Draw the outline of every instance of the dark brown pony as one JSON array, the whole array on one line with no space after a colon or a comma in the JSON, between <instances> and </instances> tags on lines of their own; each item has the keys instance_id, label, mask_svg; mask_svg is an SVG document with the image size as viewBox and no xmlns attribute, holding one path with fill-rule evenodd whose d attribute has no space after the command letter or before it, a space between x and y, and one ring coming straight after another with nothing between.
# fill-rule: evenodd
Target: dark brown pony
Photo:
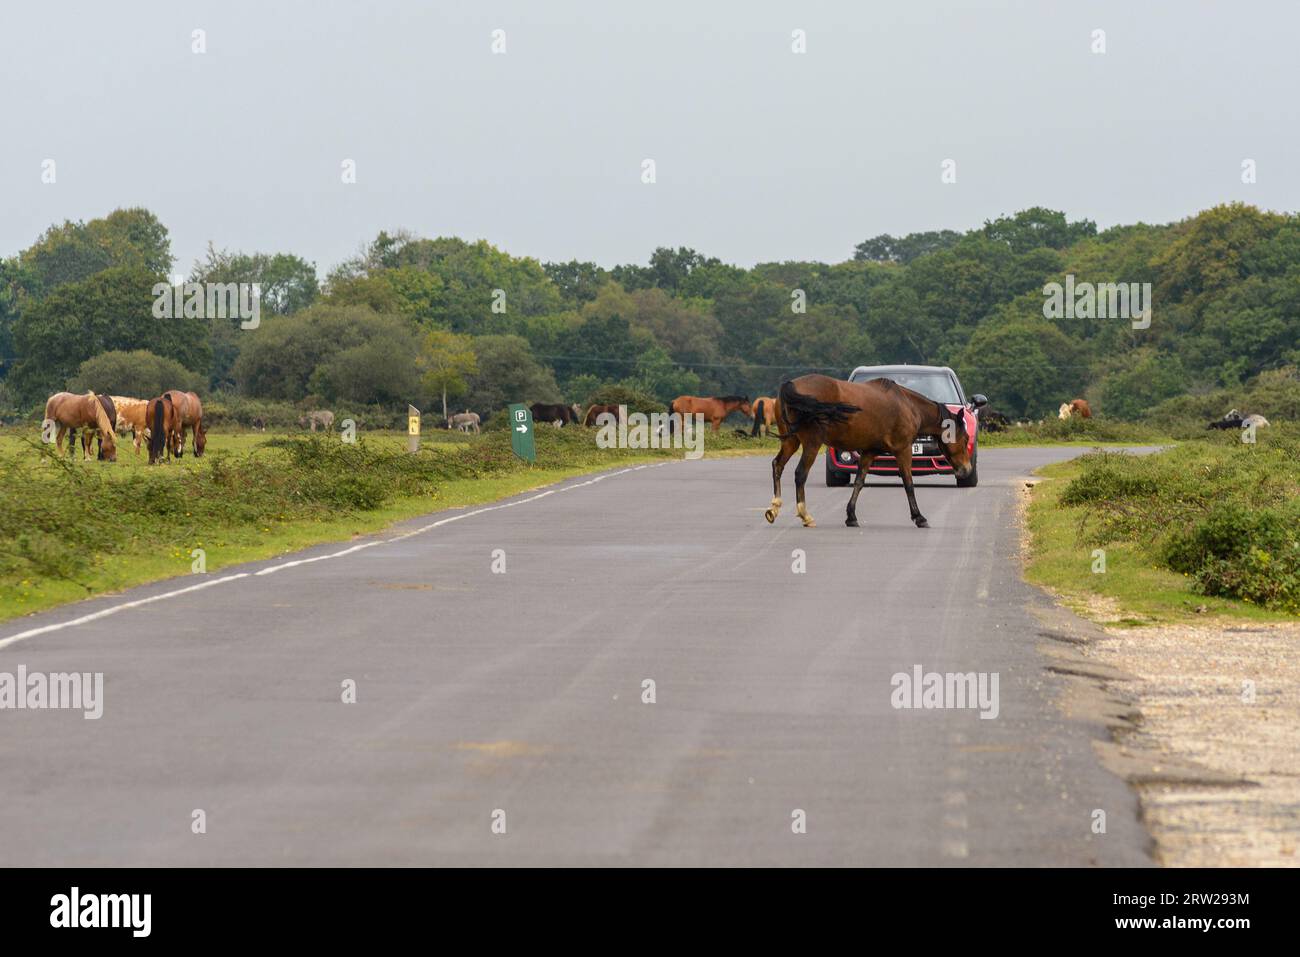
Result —
<instances>
[{"instance_id":1,"label":"dark brown pony","mask_svg":"<svg viewBox=\"0 0 1300 957\"><path fill-rule=\"evenodd\" d=\"M675 413L682 417L698 413L702 414L711 424L713 433L719 431L721 423L731 412L739 410L748 417L753 417L752 405L747 397L735 395L709 397L679 396L669 404L668 413ZM670 431L674 421L670 418Z\"/></svg>"},{"instance_id":2,"label":"dark brown pony","mask_svg":"<svg viewBox=\"0 0 1300 957\"><path fill-rule=\"evenodd\" d=\"M775 397L759 397L752 402L754 420L751 432L751 437L758 436L762 434L771 434L774 429L779 433L779 403Z\"/></svg>"},{"instance_id":3,"label":"dark brown pony","mask_svg":"<svg viewBox=\"0 0 1300 957\"><path fill-rule=\"evenodd\" d=\"M559 427L572 423L576 425L579 421L579 410L576 404L571 406L562 404L542 403L535 403L530 406L530 413L535 424L542 423L551 423Z\"/></svg>"},{"instance_id":4,"label":"dark brown pony","mask_svg":"<svg viewBox=\"0 0 1300 957\"><path fill-rule=\"evenodd\" d=\"M913 523L922 528L929 526L916 503L911 474L911 449L917 435L934 434L958 477L964 478L971 473L971 441L963 414L885 378L856 383L814 374L783 382L779 391L783 430L781 448L772 462L774 497L764 517L774 523L782 504L780 482L786 462L802 445L803 452L795 472L797 512L807 528L816 525L804 504L806 477L824 443L839 450L856 451L861 455L854 487L847 507L846 526L857 527L855 504L872 461L882 453L895 456L907 496Z\"/></svg>"},{"instance_id":5,"label":"dark brown pony","mask_svg":"<svg viewBox=\"0 0 1300 957\"><path fill-rule=\"evenodd\" d=\"M194 453L196 457L202 457L206 443L206 429L203 423L203 410L201 401L195 393L170 390L163 394L171 399L172 405L177 413L177 426L174 438L174 452L177 458L183 457L187 429L192 432Z\"/></svg>"},{"instance_id":6,"label":"dark brown pony","mask_svg":"<svg viewBox=\"0 0 1300 957\"><path fill-rule=\"evenodd\" d=\"M175 407L170 392L149 400L146 412L146 420L149 425L149 464L156 464L165 457L170 458L174 453L179 441L180 432L178 411Z\"/></svg>"},{"instance_id":7,"label":"dark brown pony","mask_svg":"<svg viewBox=\"0 0 1300 957\"><path fill-rule=\"evenodd\" d=\"M592 405L587 411L582 423L586 427L590 427L597 424L597 418L602 414L609 414L613 416L616 422L620 420L620 414L618 405Z\"/></svg>"}]
</instances>

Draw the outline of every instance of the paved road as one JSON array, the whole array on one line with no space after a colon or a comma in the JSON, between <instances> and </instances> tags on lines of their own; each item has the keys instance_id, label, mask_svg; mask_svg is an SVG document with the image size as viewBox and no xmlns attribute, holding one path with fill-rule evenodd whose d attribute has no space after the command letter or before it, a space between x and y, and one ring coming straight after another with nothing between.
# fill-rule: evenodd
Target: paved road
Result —
<instances>
[{"instance_id":1,"label":"paved road","mask_svg":"<svg viewBox=\"0 0 1300 957\"><path fill-rule=\"evenodd\" d=\"M1096 761L1090 742L1099 729L1064 719L1053 702L1060 679L1046 672L1029 606L1045 600L1019 580L1013 492L1030 469L1076 450L985 449L979 488L960 491L943 479L919 482L918 501L932 528L913 528L901 487L883 484L863 490L859 530L842 526L846 490L810 484L809 505L820 527L804 530L788 506L773 527L761 518L770 496L767 458L675 462L585 481L393 539L454 512L399 527L374 546L257 575L284 560L239 567L245 576L6 644L6 637L195 584L176 579L0 627L0 672L105 672L104 716L95 722L70 711L0 711L0 865L413 864L1133 865L1150 863L1132 793ZM999 716L987 721L972 710L904 710L891 708L892 675L924 671L999 673ZM1091 834L1092 810L1107 810L1108 834ZM192 834L192 810L206 812L206 834ZM341 702L344 679L356 681L357 703ZM805 550L807 572L792 573L793 549ZM643 679L654 679L656 703L642 703ZM806 834L792 833L794 810L806 812ZM505 811L506 834L491 833L495 810ZM506 573L491 572L495 549L505 552ZM337 554L339 545L310 550L295 558Z\"/></svg>"}]
</instances>

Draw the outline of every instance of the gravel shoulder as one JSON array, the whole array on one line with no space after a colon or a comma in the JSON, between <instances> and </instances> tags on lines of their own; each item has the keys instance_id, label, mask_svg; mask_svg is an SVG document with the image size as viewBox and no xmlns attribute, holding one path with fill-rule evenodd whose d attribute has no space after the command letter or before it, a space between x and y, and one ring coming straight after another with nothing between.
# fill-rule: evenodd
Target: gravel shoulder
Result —
<instances>
[{"instance_id":1,"label":"gravel shoulder","mask_svg":"<svg viewBox=\"0 0 1300 957\"><path fill-rule=\"evenodd\" d=\"M1112 741L1095 745L1105 764L1135 787L1143 819L1155 842L1155 860L1163 866L1298 866L1300 859L1300 623L1213 621L1128 627L1119 624L1125 612L1113 602L1098 597L1086 607L1087 622L1060 606L1039 617L1045 628L1040 650L1054 661L1049 669L1068 676L1069 684L1059 703L1068 716L1090 716L1110 727ZM1020 494L1021 516L1028 501L1027 486ZM1021 537L1027 555L1028 534Z\"/></svg>"}]
</instances>

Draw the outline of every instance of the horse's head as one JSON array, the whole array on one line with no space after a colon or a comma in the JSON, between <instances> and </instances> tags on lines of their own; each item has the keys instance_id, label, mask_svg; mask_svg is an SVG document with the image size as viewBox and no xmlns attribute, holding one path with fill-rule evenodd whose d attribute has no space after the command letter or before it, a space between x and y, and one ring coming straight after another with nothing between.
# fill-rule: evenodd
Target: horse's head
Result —
<instances>
[{"instance_id":1,"label":"horse's head","mask_svg":"<svg viewBox=\"0 0 1300 957\"><path fill-rule=\"evenodd\" d=\"M196 425L194 436L195 456L199 457L203 455L206 447L206 430L199 425Z\"/></svg>"},{"instance_id":2,"label":"horse's head","mask_svg":"<svg viewBox=\"0 0 1300 957\"><path fill-rule=\"evenodd\" d=\"M738 407L740 411L748 417L753 418L754 413L753 410L752 405L748 397L742 397Z\"/></svg>"},{"instance_id":3,"label":"horse's head","mask_svg":"<svg viewBox=\"0 0 1300 957\"><path fill-rule=\"evenodd\" d=\"M939 442L944 451L945 457L952 466L957 477L962 478L968 477L973 469L971 436L967 428L964 411L952 412L945 406L940 406L941 413L940 418Z\"/></svg>"}]
</instances>

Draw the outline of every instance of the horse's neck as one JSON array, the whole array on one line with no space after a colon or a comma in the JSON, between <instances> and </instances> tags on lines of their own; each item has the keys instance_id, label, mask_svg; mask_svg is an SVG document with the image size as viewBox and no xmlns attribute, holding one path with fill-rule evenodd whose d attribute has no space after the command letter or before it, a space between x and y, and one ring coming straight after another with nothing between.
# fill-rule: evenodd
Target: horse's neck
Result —
<instances>
[{"instance_id":1,"label":"horse's neck","mask_svg":"<svg viewBox=\"0 0 1300 957\"><path fill-rule=\"evenodd\" d=\"M920 428L925 429L937 429L942 427L944 417L938 404L932 400L919 395L909 395L908 398L918 413Z\"/></svg>"}]
</instances>

